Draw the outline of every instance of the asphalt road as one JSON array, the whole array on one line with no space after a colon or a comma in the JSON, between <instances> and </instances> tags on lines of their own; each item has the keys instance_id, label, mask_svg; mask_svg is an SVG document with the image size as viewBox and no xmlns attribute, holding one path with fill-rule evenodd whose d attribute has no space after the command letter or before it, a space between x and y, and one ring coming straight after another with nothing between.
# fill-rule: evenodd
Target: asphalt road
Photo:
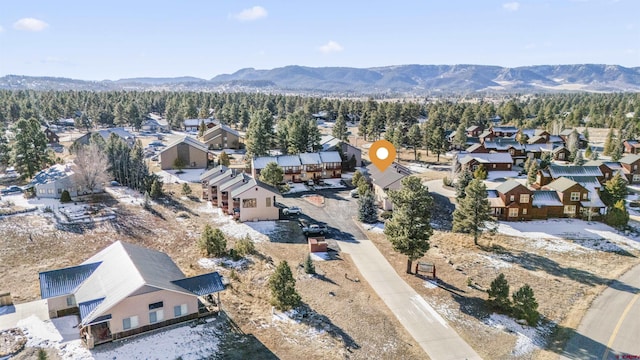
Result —
<instances>
[{"instance_id":1,"label":"asphalt road","mask_svg":"<svg viewBox=\"0 0 640 360\"><path fill-rule=\"evenodd\" d=\"M619 279L615 281L597 297L583 319L577 330L567 344L561 358L566 359L640 359L640 264L630 270Z\"/></svg>"},{"instance_id":2,"label":"asphalt road","mask_svg":"<svg viewBox=\"0 0 640 360\"><path fill-rule=\"evenodd\" d=\"M299 206L304 213L303 217L313 222L325 223L330 229L330 233L325 237L336 240L342 252L348 253L364 279L367 281L430 358L436 360L445 360L482 359L414 289L404 282L376 247L356 225L353 219L356 215L357 209L356 200L349 197L348 191L324 191L325 204L320 208L300 198L285 198L280 202L289 206Z\"/></svg>"}]
</instances>

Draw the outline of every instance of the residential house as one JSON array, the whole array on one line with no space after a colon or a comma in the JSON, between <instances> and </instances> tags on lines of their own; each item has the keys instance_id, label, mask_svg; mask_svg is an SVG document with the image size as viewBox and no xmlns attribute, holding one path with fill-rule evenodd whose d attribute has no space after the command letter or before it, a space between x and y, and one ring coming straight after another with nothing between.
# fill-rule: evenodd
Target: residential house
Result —
<instances>
[{"instance_id":1,"label":"residential house","mask_svg":"<svg viewBox=\"0 0 640 360\"><path fill-rule=\"evenodd\" d=\"M123 242L117 241L77 266L41 272L39 278L41 297L47 300L49 315L53 318L74 313L79 314L80 320L78 327L81 339L89 349L96 345L182 322L199 318L199 298L220 292L225 289L221 277L217 272L191 277L186 277L168 255L162 252Z\"/></svg>"},{"instance_id":2,"label":"residential house","mask_svg":"<svg viewBox=\"0 0 640 360\"><path fill-rule=\"evenodd\" d=\"M164 170L173 169L176 159L180 159L183 165L183 168L206 168L210 160L213 160L213 156L205 145L199 141L187 136L185 136L167 145L168 146L159 153L159 160L161 169Z\"/></svg>"},{"instance_id":3,"label":"residential house","mask_svg":"<svg viewBox=\"0 0 640 360\"><path fill-rule=\"evenodd\" d=\"M322 164L322 178L341 178L342 162L341 156L338 151L329 151L325 152L319 152Z\"/></svg>"},{"instance_id":4,"label":"residential house","mask_svg":"<svg viewBox=\"0 0 640 360\"><path fill-rule=\"evenodd\" d=\"M184 119L183 122L183 130L186 132L198 132L201 123L204 122L206 127L209 129L216 125L217 123L212 119L206 118L208 119Z\"/></svg>"},{"instance_id":5,"label":"residential house","mask_svg":"<svg viewBox=\"0 0 640 360\"><path fill-rule=\"evenodd\" d=\"M465 130L467 137L478 137L484 130L484 126L480 125L474 125L467 127Z\"/></svg>"},{"instance_id":6,"label":"residential house","mask_svg":"<svg viewBox=\"0 0 640 360\"><path fill-rule=\"evenodd\" d=\"M210 190L209 181L214 178L227 171L229 169L223 165L220 165L206 171L200 175L199 179L202 185L202 199L206 200L210 200Z\"/></svg>"},{"instance_id":7,"label":"residential house","mask_svg":"<svg viewBox=\"0 0 640 360\"><path fill-rule=\"evenodd\" d=\"M550 133L543 129L525 129L521 130L521 134L526 135L528 139L528 144L540 144L547 143L550 138Z\"/></svg>"},{"instance_id":8,"label":"residential house","mask_svg":"<svg viewBox=\"0 0 640 360\"><path fill-rule=\"evenodd\" d=\"M633 154L640 154L640 143L636 140L626 140L623 142L624 148L624 153Z\"/></svg>"},{"instance_id":9,"label":"residential house","mask_svg":"<svg viewBox=\"0 0 640 360\"><path fill-rule=\"evenodd\" d=\"M543 151L552 153L551 154L551 159L557 161L569 161L571 155L570 150L563 146L552 147L549 151L548 148L544 149L543 150Z\"/></svg>"},{"instance_id":10,"label":"residential house","mask_svg":"<svg viewBox=\"0 0 640 360\"><path fill-rule=\"evenodd\" d=\"M202 137L202 142L210 149L239 149L241 146L240 136L239 132L223 124L217 124L205 131Z\"/></svg>"},{"instance_id":11,"label":"residential house","mask_svg":"<svg viewBox=\"0 0 640 360\"><path fill-rule=\"evenodd\" d=\"M141 126L141 130L151 132L170 132L170 127L166 119L160 118L159 119L153 118L148 118L142 122Z\"/></svg>"},{"instance_id":12,"label":"residential house","mask_svg":"<svg viewBox=\"0 0 640 360\"><path fill-rule=\"evenodd\" d=\"M486 149L483 145L484 144L474 144L470 146L464 151L467 153L489 153L489 150Z\"/></svg>"},{"instance_id":13,"label":"residential house","mask_svg":"<svg viewBox=\"0 0 640 360\"><path fill-rule=\"evenodd\" d=\"M137 138L131 133L122 127L102 129L93 132L89 132L76 139L73 146L84 145L88 145L90 141L91 137L94 133L98 133L106 142L112 134L114 134L124 141L129 147L133 147Z\"/></svg>"},{"instance_id":14,"label":"residential house","mask_svg":"<svg viewBox=\"0 0 640 360\"><path fill-rule=\"evenodd\" d=\"M581 177L588 178L588 181L592 181L592 179L599 179L603 178L603 174L598 166L589 166L586 164L583 166L550 164L548 168L539 170L538 171L534 187L540 188L561 177Z\"/></svg>"},{"instance_id":15,"label":"residential house","mask_svg":"<svg viewBox=\"0 0 640 360\"><path fill-rule=\"evenodd\" d=\"M79 189L75 182L73 169L71 164L56 164L35 174L33 178L26 188L34 188L35 195L40 198L52 198L59 199L63 191L67 189L72 197L79 195ZM83 192L81 189L80 191L81 195Z\"/></svg>"},{"instance_id":16,"label":"residential house","mask_svg":"<svg viewBox=\"0 0 640 360\"><path fill-rule=\"evenodd\" d=\"M231 192L236 189L248 183L253 178L245 173L235 173L219 182L217 186L218 200L218 207L222 208L223 212L233 216L234 210L232 201Z\"/></svg>"},{"instance_id":17,"label":"residential house","mask_svg":"<svg viewBox=\"0 0 640 360\"><path fill-rule=\"evenodd\" d=\"M570 134L575 130L573 129L566 129L559 133L560 138L562 139L566 146L569 146L569 140ZM579 149L585 149L588 145L588 141L584 136L582 133L578 133L578 142L577 144Z\"/></svg>"},{"instance_id":18,"label":"residential house","mask_svg":"<svg viewBox=\"0 0 640 360\"><path fill-rule=\"evenodd\" d=\"M508 220L512 221L527 220L531 219L532 215L532 205L533 191L515 180L508 180L498 186L495 190L501 202L491 201L494 216L501 220ZM502 207L494 206L497 204L502 204Z\"/></svg>"},{"instance_id":19,"label":"residential house","mask_svg":"<svg viewBox=\"0 0 640 360\"><path fill-rule=\"evenodd\" d=\"M256 157L251 160L251 174L253 178L259 179L261 170L265 168L269 163L273 162L277 164L278 162L278 158L274 156L266 156L262 157Z\"/></svg>"},{"instance_id":20,"label":"residential house","mask_svg":"<svg viewBox=\"0 0 640 360\"><path fill-rule=\"evenodd\" d=\"M218 186L223 183L237 176L238 172L236 169L226 169L226 170L211 178L208 182L207 200L211 201L212 205L217 207L221 207L221 203L219 202L218 191Z\"/></svg>"},{"instance_id":21,"label":"residential house","mask_svg":"<svg viewBox=\"0 0 640 360\"><path fill-rule=\"evenodd\" d=\"M564 217L564 205L560 199L556 190L538 190L533 192L532 199L531 219L538 219L559 218Z\"/></svg>"},{"instance_id":22,"label":"residential house","mask_svg":"<svg viewBox=\"0 0 640 360\"><path fill-rule=\"evenodd\" d=\"M518 131L518 128L511 126L493 126L489 129L494 135L496 137L512 137L516 135Z\"/></svg>"},{"instance_id":23,"label":"residential house","mask_svg":"<svg viewBox=\"0 0 640 360\"><path fill-rule=\"evenodd\" d=\"M629 183L635 184L640 182L640 155L636 154L629 154L620 159L619 161L623 168L624 173Z\"/></svg>"},{"instance_id":24,"label":"residential house","mask_svg":"<svg viewBox=\"0 0 640 360\"><path fill-rule=\"evenodd\" d=\"M59 142L59 137L50 127L46 126L41 126L41 129L44 133L47 139L48 144L58 144Z\"/></svg>"},{"instance_id":25,"label":"residential house","mask_svg":"<svg viewBox=\"0 0 640 360\"><path fill-rule=\"evenodd\" d=\"M598 166L602 174L598 179L602 185L616 175L620 175L627 182L627 178L624 172L624 168L622 166L620 162L607 161L603 160L590 160L583 165L586 166Z\"/></svg>"},{"instance_id":26,"label":"residential house","mask_svg":"<svg viewBox=\"0 0 640 360\"><path fill-rule=\"evenodd\" d=\"M509 171L512 169L513 161L509 153L490 153L486 154L480 153L474 153L472 154L466 154L461 158L457 159L459 166L465 168L469 168L474 172L481 164L488 171Z\"/></svg>"},{"instance_id":27,"label":"residential house","mask_svg":"<svg viewBox=\"0 0 640 360\"><path fill-rule=\"evenodd\" d=\"M374 164L367 165L367 172L373 187L375 200L383 210L393 210L393 205L387 194L388 190L399 190L402 186L402 180L407 176L411 175L411 171L407 168L395 162L384 171L380 171Z\"/></svg>"},{"instance_id":28,"label":"residential house","mask_svg":"<svg viewBox=\"0 0 640 360\"><path fill-rule=\"evenodd\" d=\"M74 128L75 126L75 119L73 118L62 118L57 120L56 119L55 124L58 126L69 128Z\"/></svg>"},{"instance_id":29,"label":"residential house","mask_svg":"<svg viewBox=\"0 0 640 360\"><path fill-rule=\"evenodd\" d=\"M590 205L589 190L573 180L563 177L561 177L544 186L542 190L551 190L556 191L559 198L563 205L563 217L576 217L580 216L583 207Z\"/></svg>"},{"instance_id":30,"label":"residential house","mask_svg":"<svg viewBox=\"0 0 640 360\"><path fill-rule=\"evenodd\" d=\"M515 165L519 165L523 163L526 159L526 149L525 145L521 144L513 138L496 138L492 141L485 141L483 145L489 152L504 153L508 153L510 154Z\"/></svg>"},{"instance_id":31,"label":"residential house","mask_svg":"<svg viewBox=\"0 0 640 360\"><path fill-rule=\"evenodd\" d=\"M276 197L279 193L278 190L260 181L251 178L248 182L232 190L230 194L233 200L233 214L235 218L242 222L247 221L274 220L279 219L279 209L276 205Z\"/></svg>"},{"instance_id":32,"label":"residential house","mask_svg":"<svg viewBox=\"0 0 640 360\"><path fill-rule=\"evenodd\" d=\"M283 180L286 182L290 181L295 182L300 182L301 180L302 166L299 155L282 155L277 157L277 163L279 167L283 170Z\"/></svg>"},{"instance_id":33,"label":"residential house","mask_svg":"<svg viewBox=\"0 0 640 360\"><path fill-rule=\"evenodd\" d=\"M479 135L477 139L478 139L479 143L483 144L484 142L489 141L493 141L497 136L492 132L488 130L485 130Z\"/></svg>"},{"instance_id":34,"label":"residential house","mask_svg":"<svg viewBox=\"0 0 640 360\"><path fill-rule=\"evenodd\" d=\"M312 179L314 180L322 177L323 165L319 153L301 153L299 155L302 167L301 176L301 181L306 181Z\"/></svg>"},{"instance_id":35,"label":"residential house","mask_svg":"<svg viewBox=\"0 0 640 360\"><path fill-rule=\"evenodd\" d=\"M321 143L321 150L326 152L327 151L336 151L340 150L345 156L346 161L349 161L353 156L356 161L355 166L358 167L362 165L362 151L357 147L347 142L338 139L330 135L322 135L320 143Z\"/></svg>"}]
</instances>

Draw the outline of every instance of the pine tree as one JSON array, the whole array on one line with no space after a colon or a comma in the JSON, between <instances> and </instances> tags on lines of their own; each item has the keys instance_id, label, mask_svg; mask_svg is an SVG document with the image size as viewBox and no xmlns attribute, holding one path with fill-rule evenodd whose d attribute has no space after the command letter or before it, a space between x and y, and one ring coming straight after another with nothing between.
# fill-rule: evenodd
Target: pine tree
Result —
<instances>
[{"instance_id":1,"label":"pine tree","mask_svg":"<svg viewBox=\"0 0 640 360\"><path fill-rule=\"evenodd\" d=\"M65 189L66 190L63 190L61 194L60 201L62 203L67 203L72 201L69 191Z\"/></svg>"},{"instance_id":2,"label":"pine tree","mask_svg":"<svg viewBox=\"0 0 640 360\"><path fill-rule=\"evenodd\" d=\"M43 168L53 163L52 159L47 148L47 139L44 133L41 129L40 123L33 117L28 120L20 119L15 126L16 130L15 141L12 146L12 162L22 177L30 178Z\"/></svg>"},{"instance_id":3,"label":"pine tree","mask_svg":"<svg viewBox=\"0 0 640 360\"><path fill-rule=\"evenodd\" d=\"M436 126L431 135L430 144L430 150L437 155L437 162L439 162L440 155L447 151L447 143L444 132L443 128L440 126Z\"/></svg>"},{"instance_id":4,"label":"pine tree","mask_svg":"<svg viewBox=\"0 0 640 360\"><path fill-rule=\"evenodd\" d=\"M582 153L578 150L573 160L573 164L577 166L582 166L585 162L584 157L583 159Z\"/></svg>"},{"instance_id":5,"label":"pine tree","mask_svg":"<svg viewBox=\"0 0 640 360\"><path fill-rule=\"evenodd\" d=\"M497 278L492 281L490 285L490 289L488 291L488 302L495 308L502 311L508 311L510 307L511 303L509 297L509 285L503 273L500 273Z\"/></svg>"},{"instance_id":6,"label":"pine tree","mask_svg":"<svg viewBox=\"0 0 640 360\"><path fill-rule=\"evenodd\" d=\"M464 149L466 146L467 137L466 132L466 128L463 122L458 127L456 131L456 133L453 140L453 144L459 149Z\"/></svg>"},{"instance_id":7,"label":"pine tree","mask_svg":"<svg viewBox=\"0 0 640 360\"><path fill-rule=\"evenodd\" d=\"M353 175L351 181L352 185L357 187L361 178L363 177L362 172L361 174L360 170L356 170Z\"/></svg>"},{"instance_id":8,"label":"pine tree","mask_svg":"<svg viewBox=\"0 0 640 360\"><path fill-rule=\"evenodd\" d=\"M204 134L207 128L205 123L204 120L201 120L201 121L198 128L198 137L203 137Z\"/></svg>"},{"instance_id":9,"label":"pine tree","mask_svg":"<svg viewBox=\"0 0 640 360\"><path fill-rule=\"evenodd\" d=\"M608 207L612 207L619 201L625 199L628 193L626 180L621 177L620 174L616 174L604 184L605 186L601 189L600 196L604 204Z\"/></svg>"},{"instance_id":10,"label":"pine tree","mask_svg":"<svg viewBox=\"0 0 640 360\"><path fill-rule=\"evenodd\" d=\"M615 162L619 161L622 157L623 151L623 147L621 143L616 141L612 146L612 149L610 153L611 159L611 160Z\"/></svg>"},{"instance_id":11,"label":"pine tree","mask_svg":"<svg viewBox=\"0 0 640 360\"><path fill-rule=\"evenodd\" d=\"M310 274L315 274L316 272L315 267L311 258L311 254L308 254L304 262L304 267L305 273Z\"/></svg>"},{"instance_id":12,"label":"pine tree","mask_svg":"<svg viewBox=\"0 0 640 360\"><path fill-rule=\"evenodd\" d=\"M181 191L182 195L186 196L190 196L192 194L192 190L188 183L183 183Z\"/></svg>"},{"instance_id":13,"label":"pine tree","mask_svg":"<svg viewBox=\"0 0 640 360\"><path fill-rule=\"evenodd\" d=\"M213 229L208 223L203 230L200 238L199 245L201 250L208 256L220 257L225 255L227 243L226 242L226 238L224 234L221 230L217 228Z\"/></svg>"},{"instance_id":14,"label":"pine tree","mask_svg":"<svg viewBox=\"0 0 640 360\"><path fill-rule=\"evenodd\" d=\"M478 239L487 223L493 221L486 187L482 180L475 179L470 182L465 191L467 196L459 202L453 214L453 232L469 233L474 236L474 244L478 245Z\"/></svg>"},{"instance_id":15,"label":"pine tree","mask_svg":"<svg viewBox=\"0 0 640 360\"><path fill-rule=\"evenodd\" d=\"M606 223L611 226L618 228L620 228L628 224L629 218L629 214L626 208L624 200L620 200L615 203L613 207L609 208L609 209L605 218Z\"/></svg>"},{"instance_id":16,"label":"pine tree","mask_svg":"<svg viewBox=\"0 0 640 360\"><path fill-rule=\"evenodd\" d=\"M614 143L614 129L610 128L605 140L603 150L603 155L608 156L610 155L613 149Z\"/></svg>"},{"instance_id":17,"label":"pine tree","mask_svg":"<svg viewBox=\"0 0 640 360\"><path fill-rule=\"evenodd\" d=\"M485 180L486 180L488 176L488 172L485 167L481 164L480 164L473 173L473 175L474 179Z\"/></svg>"},{"instance_id":18,"label":"pine tree","mask_svg":"<svg viewBox=\"0 0 640 360\"><path fill-rule=\"evenodd\" d=\"M301 298L295 289L295 281L290 268L286 261L281 261L276 268L274 274L269 279L269 285L271 292L271 303L277 310L284 311L296 307L300 304Z\"/></svg>"},{"instance_id":19,"label":"pine tree","mask_svg":"<svg viewBox=\"0 0 640 360\"><path fill-rule=\"evenodd\" d=\"M414 160L417 160L417 152L418 148L422 146L422 144L423 136L419 125L417 124L413 124L409 130L407 138L408 140L409 146L410 144L413 148L414 152Z\"/></svg>"},{"instance_id":20,"label":"pine tree","mask_svg":"<svg viewBox=\"0 0 640 360\"><path fill-rule=\"evenodd\" d=\"M275 186L283 182L283 169L275 162L271 162L266 165L266 167L260 171L260 181L261 181L270 185Z\"/></svg>"},{"instance_id":21,"label":"pine tree","mask_svg":"<svg viewBox=\"0 0 640 360\"><path fill-rule=\"evenodd\" d=\"M584 154L584 158L591 159L591 158L593 154L593 150L591 146L588 146Z\"/></svg>"},{"instance_id":22,"label":"pine tree","mask_svg":"<svg viewBox=\"0 0 640 360\"><path fill-rule=\"evenodd\" d=\"M154 179L151 185L150 191L150 195L153 199L157 199L163 195L163 188L162 190L163 184L159 179Z\"/></svg>"},{"instance_id":23,"label":"pine tree","mask_svg":"<svg viewBox=\"0 0 640 360\"><path fill-rule=\"evenodd\" d=\"M588 127L585 127L585 128L582 134L584 138L588 141L589 139L589 134Z\"/></svg>"},{"instance_id":24,"label":"pine tree","mask_svg":"<svg viewBox=\"0 0 640 360\"><path fill-rule=\"evenodd\" d=\"M224 151L223 151L219 154L218 158L219 164L228 167L230 164L230 159L228 154Z\"/></svg>"},{"instance_id":25,"label":"pine tree","mask_svg":"<svg viewBox=\"0 0 640 360\"><path fill-rule=\"evenodd\" d=\"M5 135L5 131L0 122L0 169L7 167L9 165L11 157L10 154L10 149L8 141Z\"/></svg>"},{"instance_id":26,"label":"pine tree","mask_svg":"<svg viewBox=\"0 0 640 360\"><path fill-rule=\"evenodd\" d=\"M525 320L530 326L536 326L540 316L537 310L538 304L535 298L532 288L527 284L525 284L512 295L513 301L513 313L517 318Z\"/></svg>"},{"instance_id":27,"label":"pine tree","mask_svg":"<svg viewBox=\"0 0 640 360\"><path fill-rule=\"evenodd\" d=\"M270 150L273 133L273 117L268 110L261 110L254 113L251 117L246 136L246 144L247 158L263 156L268 155L268 151Z\"/></svg>"},{"instance_id":28,"label":"pine tree","mask_svg":"<svg viewBox=\"0 0 640 360\"><path fill-rule=\"evenodd\" d=\"M458 202L466 197L465 189L473 179L473 174L469 167L465 167L459 175L457 181L455 185L456 193L456 198Z\"/></svg>"},{"instance_id":29,"label":"pine tree","mask_svg":"<svg viewBox=\"0 0 640 360\"><path fill-rule=\"evenodd\" d=\"M373 195L371 191L367 190L363 196L359 197L358 202L358 220L362 222L370 224L378 221L378 215L377 208L375 204L375 200Z\"/></svg>"},{"instance_id":30,"label":"pine tree","mask_svg":"<svg viewBox=\"0 0 640 360\"><path fill-rule=\"evenodd\" d=\"M432 233L430 223L433 200L427 188L421 182L419 178L413 176L409 176L402 180L402 185L400 190L389 190L389 196L393 205L393 216L385 225L384 233L392 244L395 251L402 253L408 257L406 272L411 274L411 268L412 262L423 256L429 248L429 240Z\"/></svg>"},{"instance_id":31,"label":"pine tree","mask_svg":"<svg viewBox=\"0 0 640 360\"><path fill-rule=\"evenodd\" d=\"M335 123L332 130L332 134L336 139L340 140L347 141L348 137L347 133L348 131L346 120L345 116L341 113L339 113Z\"/></svg>"},{"instance_id":32,"label":"pine tree","mask_svg":"<svg viewBox=\"0 0 640 360\"><path fill-rule=\"evenodd\" d=\"M538 163L536 161L532 161L527 174L527 184L530 185L536 182L537 178L537 174L539 169Z\"/></svg>"}]
</instances>

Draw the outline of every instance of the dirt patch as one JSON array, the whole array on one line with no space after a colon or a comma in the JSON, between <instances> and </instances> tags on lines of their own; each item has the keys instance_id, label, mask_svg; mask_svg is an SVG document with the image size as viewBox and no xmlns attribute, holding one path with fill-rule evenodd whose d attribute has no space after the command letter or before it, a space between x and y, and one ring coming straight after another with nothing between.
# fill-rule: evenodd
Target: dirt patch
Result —
<instances>
[{"instance_id":1,"label":"dirt patch","mask_svg":"<svg viewBox=\"0 0 640 360\"><path fill-rule=\"evenodd\" d=\"M10 355L16 353L24 348L25 343L26 344L27 340L23 332L19 329L8 329L10 330L0 331L0 357Z\"/></svg>"},{"instance_id":2,"label":"dirt patch","mask_svg":"<svg viewBox=\"0 0 640 360\"><path fill-rule=\"evenodd\" d=\"M311 195L302 197L308 202L316 206L320 207L324 206L325 200L323 196L319 195Z\"/></svg>"}]
</instances>

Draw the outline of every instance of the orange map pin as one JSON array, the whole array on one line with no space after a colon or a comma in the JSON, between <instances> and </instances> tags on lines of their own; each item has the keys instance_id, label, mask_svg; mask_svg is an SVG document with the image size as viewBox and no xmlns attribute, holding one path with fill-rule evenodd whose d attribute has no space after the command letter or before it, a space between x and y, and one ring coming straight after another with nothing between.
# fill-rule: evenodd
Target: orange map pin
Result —
<instances>
[{"instance_id":1,"label":"orange map pin","mask_svg":"<svg viewBox=\"0 0 640 360\"><path fill-rule=\"evenodd\" d=\"M385 171L387 167L392 164L396 156L396 150L392 143L386 140L378 140L372 144L370 148L369 155L370 159L375 166L381 171Z\"/></svg>"}]
</instances>

